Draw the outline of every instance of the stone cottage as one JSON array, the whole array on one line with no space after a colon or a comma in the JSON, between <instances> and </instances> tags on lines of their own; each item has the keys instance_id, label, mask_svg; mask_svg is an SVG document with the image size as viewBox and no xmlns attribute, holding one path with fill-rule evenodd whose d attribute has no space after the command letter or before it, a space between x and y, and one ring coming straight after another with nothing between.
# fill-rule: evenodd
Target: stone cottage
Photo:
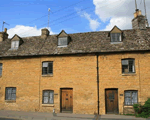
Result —
<instances>
[{"instance_id":1,"label":"stone cottage","mask_svg":"<svg viewBox=\"0 0 150 120\"><path fill-rule=\"evenodd\" d=\"M27 37L20 37L17 35L8 40L7 28L4 32L0 32L0 109L3 110L30 111L52 112L54 108L56 112L71 112L75 114L92 114L96 113L105 114L113 113L113 114L126 112L131 110L133 110L133 104L141 102L142 103L146 101L150 96L150 32L150 28L145 25L145 16L141 15L141 11L136 10L132 23L133 28L128 30L122 30L115 26L109 31L101 31L81 33L68 34L63 30L57 35L49 35L48 29L42 29L41 36Z\"/></svg>"}]
</instances>

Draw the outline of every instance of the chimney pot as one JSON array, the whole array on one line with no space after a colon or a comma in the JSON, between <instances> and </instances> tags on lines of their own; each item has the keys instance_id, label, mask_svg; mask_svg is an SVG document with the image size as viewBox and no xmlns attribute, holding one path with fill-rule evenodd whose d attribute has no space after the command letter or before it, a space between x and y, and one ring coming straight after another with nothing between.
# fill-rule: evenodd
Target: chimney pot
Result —
<instances>
[{"instance_id":1,"label":"chimney pot","mask_svg":"<svg viewBox=\"0 0 150 120\"><path fill-rule=\"evenodd\" d=\"M47 38L48 37L50 32L49 31L47 28L45 28L41 30L41 34L42 32L41 37L43 38Z\"/></svg>"},{"instance_id":2,"label":"chimney pot","mask_svg":"<svg viewBox=\"0 0 150 120\"><path fill-rule=\"evenodd\" d=\"M5 27L4 32L7 33L7 28L6 29Z\"/></svg>"},{"instance_id":3,"label":"chimney pot","mask_svg":"<svg viewBox=\"0 0 150 120\"><path fill-rule=\"evenodd\" d=\"M134 12L134 17L132 21L132 28L135 29L146 29L146 23L145 25L146 21L145 23L146 19L145 21L145 16L142 15L141 10L137 9L136 10L135 14Z\"/></svg>"},{"instance_id":4,"label":"chimney pot","mask_svg":"<svg viewBox=\"0 0 150 120\"><path fill-rule=\"evenodd\" d=\"M0 42L4 41L4 40L8 39L7 28L6 29L5 27L4 32L0 32Z\"/></svg>"}]
</instances>

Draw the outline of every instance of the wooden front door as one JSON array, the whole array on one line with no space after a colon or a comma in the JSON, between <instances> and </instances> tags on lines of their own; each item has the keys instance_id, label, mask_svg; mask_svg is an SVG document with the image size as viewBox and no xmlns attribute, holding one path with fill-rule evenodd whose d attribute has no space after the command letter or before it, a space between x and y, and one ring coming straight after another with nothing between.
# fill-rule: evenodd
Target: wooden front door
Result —
<instances>
[{"instance_id":1,"label":"wooden front door","mask_svg":"<svg viewBox=\"0 0 150 120\"><path fill-rule=\"evenodd\" d=\"M72 112L73 110L73 89L69 89L65 88L67 89L61 89L61 111L64 112Z\"/></svg>"},{"instance_id":2,"label":"wooden front door","mask_svg":"<svg viewBox=\"0 0 150 120\"><path fill-rule=\"evenodd\" d=\"M107 89L106 91L105 89L105 93L106 105L106 113L108 114L111 113L109 114L113 113L111 114L117 114L118 112L118 90L116 89Z\"/></svg>"}]
</instances>

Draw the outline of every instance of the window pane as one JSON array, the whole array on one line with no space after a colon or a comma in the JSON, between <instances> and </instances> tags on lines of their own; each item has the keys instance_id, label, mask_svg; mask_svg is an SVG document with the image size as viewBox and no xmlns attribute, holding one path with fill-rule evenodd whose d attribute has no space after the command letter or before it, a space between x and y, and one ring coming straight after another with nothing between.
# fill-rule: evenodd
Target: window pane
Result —
<instances>
[{"instance_id":1,"label":"window pane","mask_svg":"<svg viewBox=\"0 0 150 120\"><path fill-rule=\"evenodd\" d=\"M0 63L0 77L2 74L2 63Z\"/></svg>"},{"instance_id":2,"label":"window pane","mask_svg":"<svg viewBox=\"0 0 150 120\"><path fill-rule=\"evenodd\" d=\"M122 65L128 65L128 60L122 60Z\"/></svg>"},{"instance_id":3,"label":"window pane","mask_svg":"<svg viewBox=\"0 0 150 120\"><path fill-rule=\"evenodd\" d=\"M122 73L128 73L128 65L122 65Z\"/></svg>"},{"instance_id":4,"label":"window pane","mask_svg":"<svg viewBox=\"0 0 150 120\"><path fill-rule=\"evenodd\" d=\"M6 96L5 100L8 100L8 93L6 91L6 95L5 98Z\"/></svg>"},{"instance_id":5,"label":"window pane","mask_svg":"<svg viewBox=\"0 0 150 120\"><path fill-rule=\"evenodd\" d=\"M19 46L19 41L12 41L11 46L12 49L20 47Z\"/></svg>"},{"instance_id":6,"label":"window pane","mask_svg":"<svg viewBox=\"0 0 150 120\"><path fill-rule=\"evenodd\" d=\"M125 91L125 105L131 105L131 92L129 91Z\"/></svg>"},{"instance_id":7,"label":"window pane","mask_svg":"<svg viewBox=\"0 0 150 120\"><path fill-rule=\"evenodd\" d=\"M12 91L12 88L8 88L7 91L9 93L13 92Z\"/></svg>"},{"instance_id":8,"label":"window pane","mask_svg":"<svg viewBox=\"0 0 150 120\"><path fill-rule=\"evenodd\" d=\"M12 93L16 93L16 88L12 88Z\"/></svg>"},{"instance_id":9,"label":"window pane","mask_svg":"<svg viewBox=\"0 0 150 120\"><path fill-rule=\"evenodd\" d=\"M11 100L11 93L8 93L8 100Z\"/></svg>"},{"instance_id":10,"label":"window pane","mask_svg":"<svg viewBox=\"0 0 150 120\"><path fill-rule=\"evenodd\" d=\"M48 68L47 67L43 67L42 70L42 74L47 74L47 70Z\"/></svg>"},{"instance_id":11,"label":"window pane","mask_svg":"<svg viewBox=\"0 0 150 120\"><path fill-rule=\"evenodd\" d=\"M121 41L120 36L121 36L120 33L116 33L117 37L117 41Z\"/></svg>"},{"instance_id":12,"label":"window pane","mask_svg":"<svg viewBox=\"0 0 150 120\"><path fill-rule=\"evenodd\" d=\"M58 45L61 46L67 45L68 39L67 41L67 37L62 37L64 38L58 38Z\"/></svg>"},{"instance_id":13,"label":"window pane","mask_svg":"<svg viewBox=\"0 0 150 120\"><path fill-rule=\"evenodd\" d=\"M125 91L125 105L132 105L138 102L137 99L137 91Z\"/></svg>"},{"instance_id":14,"label":"window pane","mask_svg":"<svg viewBox=\"0 0 150 120\"><path fill-rule=\"evenodd\" d=\"M42 74L52 74L53 72L53 62L43 62L42 69Z\"/></svg>"},{"instance_id":15,"label":"window pane","mask_svg":"<svg viewBox=\"0 0 150 120\"><path fill-rule=\"evenodd\" d=\"M133 69L134 64L133 60L129 60L129 72L134 72L134 67Z\"/></svg>"},{"instance_id":16,"label":"window pane","mask_svg":"<svg viewBox=\"0 0 150 120\"><path fill-rule=\"evenodd\" d=\"M44 91L44 96L48 96L49 91L48 93L48 91Z\"/></svg>"},{"instance_id":17,"label":"window pane","mask_svg":"<svg viewBox=\"0 0 150 120\"><path fill-rule=\"evenodd\" d=\"M53 99L54 93L52 90L50 93L50 104L53 104L54 103Z\"/></svg>"},{"instance_id":18,"label":"window pane","mask_svg":"<svg viewBox=\"0 0 150 120\"><path fill-rule=\"evenodd\" d=\"M18 48L19 46L19 41L15 41L15 48Z\"/></svg>"},{"instance_id":19,"label":"window pane","mask_svg":"<svg viewBox=\"0 0 150 120\"><path fill-rule=\"evenodd\" d=\"M111 33L111 41L113 42L117 42L121 41L121 34L119 33Z\"/></svg>"},{"instance_id":20,"label":"window pane","mask_svg":"<svg viewBox=\"0 0 150 120\"><path fill-rule=\"evenodd\" d=\"M48 66L48 73L52 74L53 72L53 63L49 63Z\"/></svg>"},{"instance_id":21,"label":"window pane","mask_svg":"<svg viewBox=\"0 0 150 120\"><path fill-rule=\"evenodd\" d=\"M48 62L43 62L43 67L48 67Z\"/></svg>"},{"instance_id":22,"label":"window pane","mask_svg":"<svg viewBox=\"0 0 150 120\"><path fill-rule=\"evenodd\" d=\"M125 99L125 105L131 105L131 98L127 97Z\"/></svg>"},{"instance_id":23,"label":"window pane","mask_svg":"<svg viewBox=\"0 0 150 120\"><path fill-rule=\"evenodd\" d=\"M47 103L48 103L48 97L44 97L44 101L42 102Z\"/></svg>"},{"instance_id":24,"label":"window pane","mask_svg":"<svg viewBox=\"0 0 150 120\"><path fill-rule=\"evenodd\" d=\"M16 88L6 88L6 98L4 99L9 100L16 100Z\"/></svg>"},{"instance_id":25,"label":"window pane","mask_svg":"<svg viewBox=\"0 0 150 120\"><path fill-rule=\"evenodd\" d=\"M115 42L115 34L112 33L111 36L111 41L114 42Z\"/></svg>"},{"instance_id":26,"label":"window pane","mask_svg":"<svg viewBox=\"0 0 150 120\"><path fill-rule=\"evenodd\" d=\"M137 91L133 91L132 94L132 105L136 103L137 103Z\"/></svg>"},{"instance_id":27,"label":"window pane","mask_svg":"<svg viewBox=\"0 0 150 120\"><path fill-rule=\"evenodd\" d=\"M11 100L16 100L16 94L12 94L11 96Z\"/></svg>"},{"instance_id":28,"label":"window pane","mask_svg":"<svg viewBox=\"0 0 150 120\"><path fill-rule=\"evenodd\" d=\"M129 91L125 91L125 97L131 97L131 92Z\"/></svg>"},{"instance_id":29,"label":"window pane","mask_svg":"<svg viewBox=\"0 0 150 120\"><path fill-rule=\"evenodd\" d=\"M11 48L14 48L15 46L15 42L14 40L11 44Z\"/></svg>"}]
</instances>

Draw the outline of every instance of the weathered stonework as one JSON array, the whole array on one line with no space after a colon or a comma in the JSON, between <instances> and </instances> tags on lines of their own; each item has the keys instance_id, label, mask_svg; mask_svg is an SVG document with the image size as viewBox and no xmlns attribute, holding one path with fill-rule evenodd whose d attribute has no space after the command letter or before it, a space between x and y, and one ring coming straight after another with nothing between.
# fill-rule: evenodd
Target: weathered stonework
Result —
<instances>
[{"instance_id":1,"label":"weathered stonework","mask_svg":"<svg viewBox=\"0 0 150 120\"><path fill-rule=\"evenodd\" d=\"M52 112L53 108L55 108L56 112L60 112L60 88L73 88L73 113L78 114L94 114L94 112L97 112L97 85L96 56L94 55L85 55L79 56L75 55L73 56L57 56L53 57L49 56L26 58L6 59L1 59L0 62L3 63L3 70L2 75L0 79L0 109L10 110L25 111L31 111ZM150 65L146 63L150 63L150 53L118 53L114 54L107 54L99 56L99 72L100 88L99 92L100 100L100 114L106 114L105 109L105 88L118 88L118 101L119 113L123 113L123 107L131 108L127 106L123 106L124 99L124 90L138 90L138 102L145 102L150 95L149 90L150 92ZM121 63L121 59L125 58L135 58L135 66L136 74L122 74ZM42 90L46 89L54 90L54 104L50 105L42 104ZM42 76L42 61L53 61L53 76ZM16 87L16 101L5 101L5 87ZM123 96L120 96L121 93Z\"/></svg>"}]
</instances>

